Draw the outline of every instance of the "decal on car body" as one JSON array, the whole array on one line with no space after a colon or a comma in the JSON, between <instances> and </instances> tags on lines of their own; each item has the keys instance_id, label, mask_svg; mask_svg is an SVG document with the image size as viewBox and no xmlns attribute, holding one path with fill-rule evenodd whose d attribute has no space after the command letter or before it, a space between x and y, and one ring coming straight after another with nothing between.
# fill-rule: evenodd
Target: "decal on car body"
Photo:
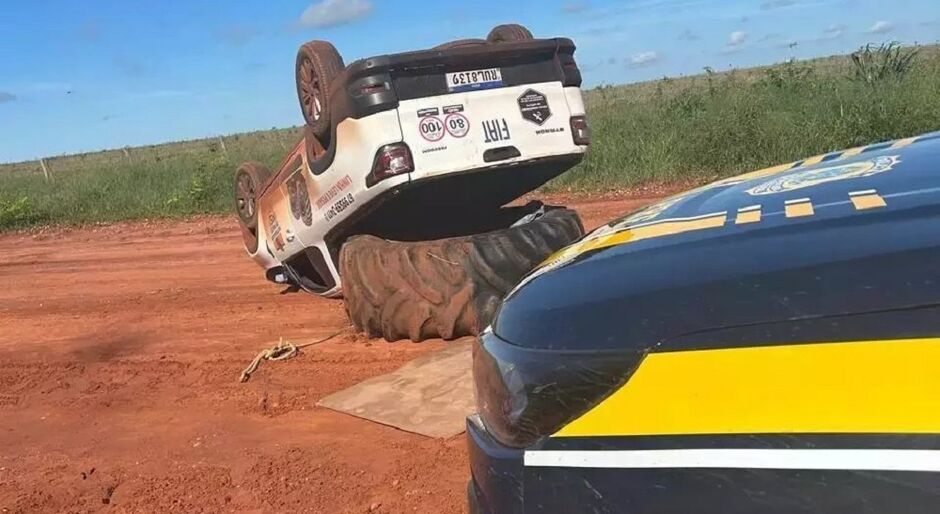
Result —
<instances>
[{"instance_id":1,"label":"decal on car body","mask_svg":"<svg viewBox=\"0 0 940 514\"><path fill-rule=\"evenodd\" d=\"M805 170L775 178L747 190L748 194L755 196L773 194L801 189L833 181L872 176L893 169L900 161L900 155L880 156L876 158L817 169Z\"/></svg>"},{"instance_id":2,"label":"decal on car body","mask_svg":"<svg viewBox=\"0 0 940 514\"><path fill-rule=\"evenodd\" d=\"M444 123L437 116L430 115L422 117L422 118L418 126L419 134L426 140L432 142L436 142L440 140L444 137L445 133Z\"/></svg>"},{"instance_id":3,"label":"decal on car body","mask_svg":"<svg viewBox=\"0 0 940 514\"><path fill-rule=\"evenodd\" d=\"M271 241L279 252L285 248L285 243L281 233L281 228L274 213L268 215L268 232L269 232Z\"/></svg>"},{"instance_id":4,"label":"decal on car body","mask_svg":"<svg viewBox=\"0 0 940 514\"><path fill-rule=\"evenodd\" d=\"M866 210L886 207L887 204L884 198L878 194L877 190L873 189L868 190L849 192L850 200L855 208L858 210Z\"/></svg>"},{"instance_id":5,"label":"decal on car body","mask_svg":"<svg viewBox=\"0 0 940 514\"><path fill-rule=\"evenodd\" d=\"M511 136L507 121L503 118L487 120L482 122L485 143L490 143L510 140Z\"/></svg>"},{"instance_id":6,"label":"decal on car body","mask_svg":"<svg viewBox=\"0 0 940 514\"><path fill-rule=\"evenodd\" d=\"M469 133L470 127L470 122L462 113L452 113L447 116L444 123L447 133L456 138L463 138Z\"/></svg>"},{"instance_id":7,"label":"decal on car body","mask_svg":"<svg viewBox=\"0 0 940 514\"><path fill-rule=\"evenodd\" d=\"M541 126L551 117L552 113L546 96L542 93L532 89L527 89L518 99L518 103L521 115L526 120Z\"/></svg>"},{"instance_id":8,"label":"decal on car body","mask_svg":"<svg viewBox=\"0 0 940 514\"><path fill-rule=\"evenodd\" d=\"M312 226L313 220L311 203L309 193L305 179L302 172L297 172L291 178L287 180L287 185L290 209L293 216L296 220L301 221L307 226Z\"/></svg>"},{"instance_id":9,"label":"decal on car body","mask_svg":"<svg viewBox=\"0 0 940 514\"><path fill-rule=\"evenodd\" d=\"M443 146L438 146L426 148L421 150L421 154L426 154L444 151L448 149L449 148L445 145L441 145Z\"/></svg>"},{"instance_id":10,"label":"decal on car body","mask_svg":"<svg viewBox=\"0 0 940 514\"><path fill-rule=\"evenodd\" d=\"M470 121L464 113L464 104L454 104L441 107L430 107L418 109L417 113L419 120L418 131L425 140L434 143L442 140L447 135L457 138L466 137L470 130ZM447 150L447 145L439 145L421 150L422 155Z\"/></svg>"},{"instance_id":11,"label":"decal on car body","mask_svg":"<svg viewBox=\"0 0 940 514\"><path fill-rule=\"evenodd\" d=\"M352 181L349 175L346 175L339 179L316 200L316 205L318 210L324 207L340 193L351 186Z\"/></svg>"},{"instance_id":12,"label":"decal on car body","mask_svg":"<svg viewBox=\"0 0 940 514\"><path fill-rule=\"evenodd\" d=\"M355 203L355 198L352 193L348 193L338 200L323 214L326 221L331 221L338 215Z\"/></svg>"},{"instance_id":13,"label":"decal on car body","mask_svg":"<svg viewBox=\"0 0 940 514\"><path fill-rule=\"evenodd\" d=\"M820 341L807 344L717 349L652 353L646 357L630 380L593 408L563 427L553 437L689 434L861 433L934 433L940 425L940 410L927 406L937 405L940 383L935 378L940 370L940 338L860 341ZM798 374L778 370L799 370ZM839 379L833 379L836 368Z\"/></svg>"}]
</instances>

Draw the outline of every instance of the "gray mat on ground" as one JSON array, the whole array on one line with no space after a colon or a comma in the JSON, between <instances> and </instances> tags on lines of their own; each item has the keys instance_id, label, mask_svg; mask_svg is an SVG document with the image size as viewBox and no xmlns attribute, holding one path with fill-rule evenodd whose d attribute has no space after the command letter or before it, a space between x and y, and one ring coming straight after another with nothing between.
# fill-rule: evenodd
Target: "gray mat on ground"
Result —
<instances>
[{"instance_id":1,"label":"gray mat on ground","mask_svg":"<svg viewBox=\"0 0 940 514\"><path fill-rule=\"evenodd\" d=\"M370 379L321 399L317 405L422 435L439 438L452 437L464 431L466 416L475 411L475 406L471 365L472 341L467 340L453 343L443 350L422 356L391 373Z\"/></svg>"}]
</instances>

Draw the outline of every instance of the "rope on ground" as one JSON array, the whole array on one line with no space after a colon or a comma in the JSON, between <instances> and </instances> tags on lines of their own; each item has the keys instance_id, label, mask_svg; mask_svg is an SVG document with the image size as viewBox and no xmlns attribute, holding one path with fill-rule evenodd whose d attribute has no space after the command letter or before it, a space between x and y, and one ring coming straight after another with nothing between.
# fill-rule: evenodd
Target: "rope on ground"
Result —
<instances>
[{"instance_id":1,"label":"rope on ground","mask_svg":"<svg viewBox=\"0 0 940 514\"><path fill-rule=\"evenodd\" d=\"M253 373L257 370L263 360L276 361L286 360L294 357L299 354L301 349L326 342L348 331L352 327L347 327L321 339L305 344L297 345L289 341L285 341L282 336L278 344L271 348L261 351L242 372L238 381L244 383L248 381Z\"/></svg>"}]
</instances>

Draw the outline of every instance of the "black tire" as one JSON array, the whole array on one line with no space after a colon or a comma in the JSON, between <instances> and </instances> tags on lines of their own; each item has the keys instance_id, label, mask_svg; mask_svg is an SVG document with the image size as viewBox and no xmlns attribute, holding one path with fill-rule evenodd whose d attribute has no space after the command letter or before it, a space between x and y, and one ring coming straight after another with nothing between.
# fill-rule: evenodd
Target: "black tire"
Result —
<instances>
[{"instance_id":1,"label":"black tire","mask_svg":"<svg viewBox=\"0 0 940 514\"><path fill-rule=\"evenodd\" d=\"M254 162L247 162L240 165L236 171L234 181L234 207L239 220L240 227L247 250L252 253L258 249L258 216L257 199L271 177L271 172L262 164Z\"/></svg>"},{"instance_id":2,"label":"black tire","mask_svg":"<svg viewBox=\"0 0 940 514\"><path fill-rule=\"evenodd\" d=\"M305 122L312 130L318 139L326 145L328 141L330 130L330 116L331 100L329 96L330 88L333 81L342 71L345 67L342 57L331 43L324 41L311 41L302 45L298 51L295 66L295 75L298 98Z\"/></svg>"},{"instance_id":3,"label":"black tire","mask_svg":"<svg viewBox=\"0 0 940 514\"><path fill-rule=\"evenodd\" d=\"M534 221L521 225L477 235L422 242L394 242L371 236L354 236L343 246L340 255L340 266L346 310L354 325L372 337L380 336L390 341L405 339L417 341L438 337L448 340L479 333L489 324L502 298L529 272L551 254L583 236L583 227L576 212L556 207Z\"/></svg>"},{"instance_id":4,"label":"black tire","mask_svg":"<svg viewBox=\"0 0 940 514\"><path fill-rule=\"evenodd\" d=\"M484 45L488 41L481 39L463 39L453 41L439 45L433 48L433 50L444 50L474 46Z\"/></svg>"},{"instance_id":5,"label":"black tire","mask_svg":"<svg viewBox=\"0 0 940 514\"><path fill-rule=\"evenodd\" d=\"M305 126L303 130L304 144L308 164L311 164L326 154L326 150L323 145L310 126Z\"/></svg>"},{"instance_id":6,"label":"black tire","mask_svg":"<svg viewBox=\"0 0 940 514\"><path fill-rule=\"evenodd\" d=\"M518 24L505 24L494 27L490 32L486 38L487 42L494 43L512 42L533 40L535 36L525 27Z\"/></svg>"},{"instance_id":7,"label":"black tire","mask_svg":"<svg viewBox=\"0 0 940 514\"><path fill-rule=\"evenodd\" d=\"M245 248L248 253L253 254L259 249L259 241L257 229L250 229L240 223L240 230L242 235Z\"/></svg>"}]
</instances>

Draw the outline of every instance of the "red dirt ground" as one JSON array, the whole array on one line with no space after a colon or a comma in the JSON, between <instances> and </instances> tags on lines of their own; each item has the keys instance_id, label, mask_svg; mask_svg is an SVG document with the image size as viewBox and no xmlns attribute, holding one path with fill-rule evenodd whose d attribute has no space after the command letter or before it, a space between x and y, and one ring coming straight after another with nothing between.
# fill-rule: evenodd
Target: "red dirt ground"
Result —
<instances>
[{"instance_id":1,"label":"red dirt ground","mask_svg":"<svg viewBox=\"0 0 940 514\"><path fill-rule=\"evenodd\" d=\"M173 510L184 512L464 512L467 466L464 436L437 441L313 406L318 399L370 377L389 372L421 354L441 348L444 342L390 344L348 333L286 362L265 363L248 384L239 384L236 377L257 352L284 337L299 343L323 337L347 326L341 302L301 294L278 294L280 288L264 282L260 270L245 255L232 217L207 217L181 222L136 222L81 229L52 229L0 237L0 512L153 512ZM653 200L640 198L609 198L590 201L554 196L552 203L574 205L590 228Z\"/></svg>"}]
</instances>

